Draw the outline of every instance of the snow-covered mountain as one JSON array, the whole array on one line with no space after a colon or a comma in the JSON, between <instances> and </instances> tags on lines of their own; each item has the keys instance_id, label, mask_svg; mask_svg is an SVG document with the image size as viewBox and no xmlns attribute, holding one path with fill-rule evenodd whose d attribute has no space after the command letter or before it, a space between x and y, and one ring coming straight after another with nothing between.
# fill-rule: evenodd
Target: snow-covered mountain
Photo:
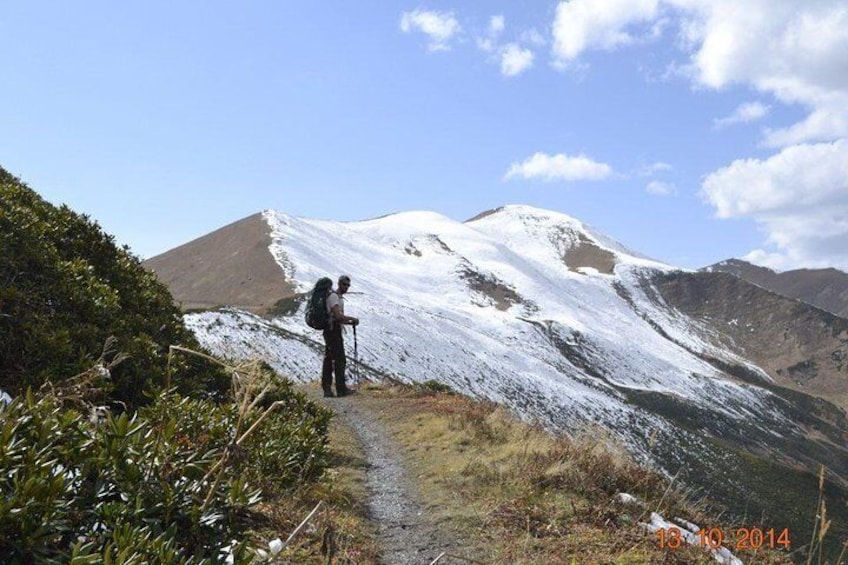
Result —
<instances>
[{"instance_id":1,"label":"snow-covered mountain","mask_svg":"<svg viewBox=\"0 0 848 565\"><path fill-rule=\"evenodd\" d=\"M358 329L359 359L368 372L410 381L436 380L472 394L503 403L526 402L537 404L545 423L559 427L601 421L618 425L629 420L637 409L623 400L622 388L684 395L697 405L737 417L749 417L750 406L760 406L765 414L765 393L758 387L730 382L720 371L674 342L682 342L744 365L745 361L717 350L690 330L688 321L675 318L646 298L639 285L640 274L672 267L631 255L621 245L597 236L574 218L516 205L464 224L430 212L409 212L363 222L341 223L301 219L270 211L264 216L273 229L271 251L286 276L303 293L321 276L351 275L354 293L347 296L347 310L364 320ZM270 350L275 367L301 381L317 378L319 333L305 326L299 313L262 323L300 337L287 346L277 341ZM189 315L190 326L212 350L242 355L242 348L265 347L251 328L247 345L236 339L238 326L255 328L259 320L238 312ZM587 260L569 265L569 254L582 254ZM674 340L657 331L651 321L659 321ZM593 375L585 370L590 362Z\"/></svg>"},{"instance_id":2,"label":"snow-covered mountain","mask_svg":"<svg viewBox=\"0 0 848 565\"><path fill-rule=\"evenodd\" d=\"M733 339L707 317L697 318L669 304L659 283L688 273L637 254L567 215L525 206L506 206L462 223L432 212L408 212L360 222L335 222L298 218L267 210L261 217L268 227L268 248L289 290L268 316L230 307L185 315L203 345L220 354L237 357L260 356L297 381L317 380L323 348L321 335L303 322L304 295L321 276L351 275L353 285L346 299L346 312L362 319L356 338L359 364L353 364L353 335L348 328L349 367L363 379L388 378L405 382L439 381L465 393L509 406L522 416L554 430L603 430L641 458L726 497L752 496L744 479L751 469L750 456L776 473L787 466L814 469L821 463L844 477L848 472L848 451L840 435L846 431L844 410L782 387L739 346L745 338ZM757 332L742 319L733 321L746 332ZM848 339L840 351L848 354Z\"/></svg>"}]
</instances>

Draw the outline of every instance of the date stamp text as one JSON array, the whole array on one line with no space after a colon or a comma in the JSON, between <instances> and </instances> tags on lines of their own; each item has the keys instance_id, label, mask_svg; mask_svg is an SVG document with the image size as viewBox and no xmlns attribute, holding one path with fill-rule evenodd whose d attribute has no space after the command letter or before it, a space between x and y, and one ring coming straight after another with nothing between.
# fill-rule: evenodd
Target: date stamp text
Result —
<instances>
[{"instance_id":1,"label":"date stamp text","mask_svg":"<svg viewBox=\"0 0 848 565\"><path fill-rule=\"evenodd\" d=\"M668 549L673 550L681 547L684 543L690 545L698 545L711 549L717 549L724 546L731 547L737 550L782 549L789 550L791 546L791 537L789 529L785 528L781 530L772 528L766 529L754 527L750 528L742 527L729 530L716 527L705 529L700 529L694 532L673 526L656 530L657 541L660 549Z\"/></svg>"}]
</instances>

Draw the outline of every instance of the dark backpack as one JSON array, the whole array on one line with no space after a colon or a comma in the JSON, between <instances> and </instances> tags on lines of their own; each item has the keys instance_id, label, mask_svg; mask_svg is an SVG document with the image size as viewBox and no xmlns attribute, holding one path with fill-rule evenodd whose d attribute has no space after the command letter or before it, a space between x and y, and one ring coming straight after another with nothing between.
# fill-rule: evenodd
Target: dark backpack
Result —
<instances>
[{"instance_id":1,"label":"dark backpack","mask_svg":"<svg viewBox=\"0 0 848 565\"><path fill-rule=\"evenodd\" d=\"M332 288L332 279L325 277L321 277L316 283L312 290L309 294L305 314L305 321L308 326L314 329L323 330L329 328L330 315L327 309L326 298Z\"/></svg>"}]
</instances>

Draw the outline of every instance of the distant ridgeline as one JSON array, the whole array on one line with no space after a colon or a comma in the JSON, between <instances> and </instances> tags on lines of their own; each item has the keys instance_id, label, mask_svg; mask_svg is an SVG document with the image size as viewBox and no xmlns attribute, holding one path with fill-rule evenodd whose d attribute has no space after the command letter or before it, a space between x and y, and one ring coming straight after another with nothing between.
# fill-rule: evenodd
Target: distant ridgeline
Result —
<instances>
[{"instance_id":1,"label":"distant ridgeline","mask_svg":"<svg viewBox=\"0 0 848 565\"><path fill-rule=\"evenodd\" d=\"M103 387L107 402L130 409L146 402L145 390L151 386L159 388L166 384L168 348L175 344L200 349L196 339L186 328L169 292L128 250L117 246L113 237L104 233L97 223L65 206L53 206L0 166L0 389L15 397L29 387L37 388L48 382L60 382L86 371L99 361L107 369L101 373L110 377L98 385ZM227 388L227 375L203 361L180 356L172 361L172 375L179 375L179 380L170 384L182 392L207 391L214 396ZM118 351L125 358L116 365Z\"/></svg>"},{"instance_id":2,"label":"distant ridgeline","mask_svg":"<svg viewBox=\"0 0 848 565\"><path fill-rule=\"evenodd\" d=\"M802 301L844 318L848 318L848 273L833 268L819 269L799 269L782 272L778 272L737 259L730 259L710 266L703 270L728 273L776 293Z\"/></svg>"}]
</instances>

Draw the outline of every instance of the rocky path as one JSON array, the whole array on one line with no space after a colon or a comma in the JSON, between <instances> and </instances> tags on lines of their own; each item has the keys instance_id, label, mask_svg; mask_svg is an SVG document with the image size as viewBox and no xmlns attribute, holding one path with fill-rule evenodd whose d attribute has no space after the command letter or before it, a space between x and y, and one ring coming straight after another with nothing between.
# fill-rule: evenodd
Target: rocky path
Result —
<instances>
[{"instance_id":1,"label":"rocky path","mask_svg":"<svg viewBox=\"0 0 848 565\"><path fill-rule=\"evenodd\" d=\"M358 395L341 399L326 399L326 404L333 409L340 421L356 433L362 443L367 464L367 486L370 494L369 507L372 518L377 525L379 543L382 549L382 565L428 565L438 559L438 565L450 565L469 562L456 560L446 555L453 544L451 538L429 519L426 507L419 499L413 480L406 472L400 452L372 409L362 402Z\"/></svg>"}]
</instances>

